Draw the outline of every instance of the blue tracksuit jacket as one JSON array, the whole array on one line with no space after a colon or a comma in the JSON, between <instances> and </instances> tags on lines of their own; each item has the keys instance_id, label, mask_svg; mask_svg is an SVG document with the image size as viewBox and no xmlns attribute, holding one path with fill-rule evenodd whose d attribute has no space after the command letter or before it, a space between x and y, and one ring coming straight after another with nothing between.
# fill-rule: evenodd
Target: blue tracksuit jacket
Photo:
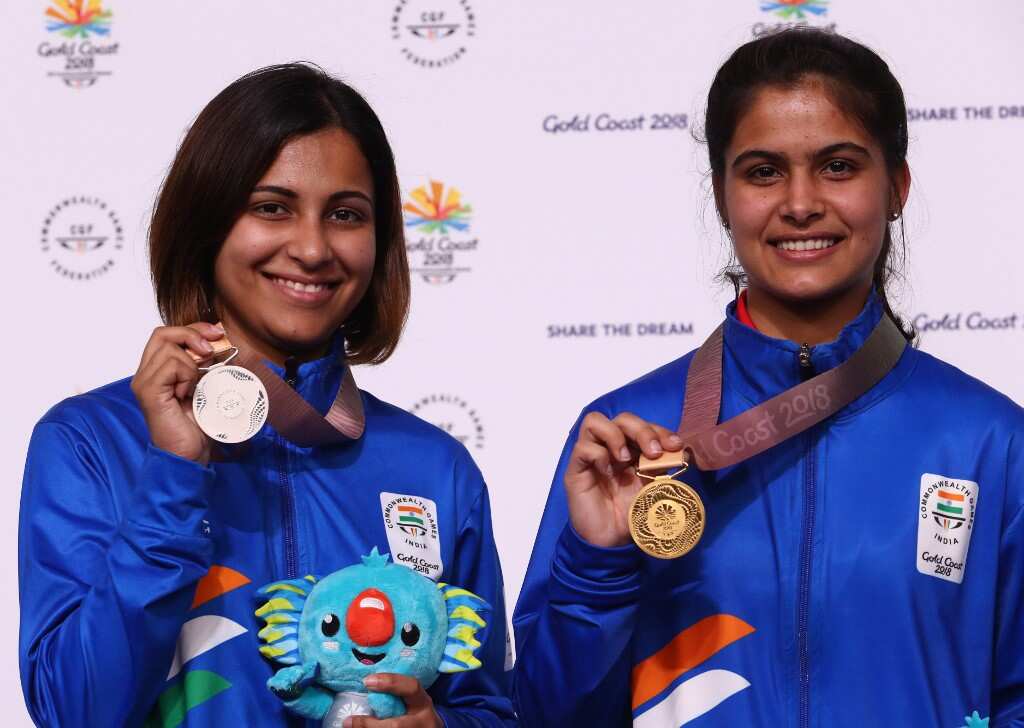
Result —
<instances>
[{"instance_id":1,"label":"blue tracksuit jacket","mask_svg":"<svg viewBox=\"0 0 1024 728\"><path fill-rule=\"evenodd\" d=\"M276 668L258 654L255 590L271 581L313 574L321 576L357 562L375 546L478 594L492 605L478 671L441 676L429 691L447 726L496 726L513 720L506 684L506 625L500 566L492 536L488 498L480 472L463 446L440 430L363 392L367 430L357 442L303 449L280 438L268 424L241 457L205 467L154 448L127 379L57 404L36 426L28 453L20 515L21 678L28 709L39 726L86 727L304 726L308 723L286 712L264 684ZM299 366L295 385L300 394L323 413L332 402L345 366L336 355ZM399 499L426 523L413 546L397 528Z\"/></svg>"},{"instance_id":2,"label":"blue tracksuit jacket","mask_svg":"<svg viewBox=\"0 0 1024 728\"><path fill-rule=\"evenodd\" d=\"M762 454L724 471L686 473L706 504L707 528L696 550L678 560L662 561L645 556L633 545L605 550L584 542L568 525L563 473L580 425L572 430L556 474L514 618L518 656L513 690L522 725L677 727L736 726L774 728L898 726L957 728L976 710L991 728L1024 725L1024 411L1010 400L945 363L908 347L896 367L876 386L828 420ZM799 345L767 337L737 321L731 309L726 320L722 419L729 418L848 358L863 343L882 313L874 298L833 343L813 347L810 369L799 366ZM596 400L586 410L611 416L627 411L674 430L679 421L690 354Z\"/></svg>"}]
</instances>

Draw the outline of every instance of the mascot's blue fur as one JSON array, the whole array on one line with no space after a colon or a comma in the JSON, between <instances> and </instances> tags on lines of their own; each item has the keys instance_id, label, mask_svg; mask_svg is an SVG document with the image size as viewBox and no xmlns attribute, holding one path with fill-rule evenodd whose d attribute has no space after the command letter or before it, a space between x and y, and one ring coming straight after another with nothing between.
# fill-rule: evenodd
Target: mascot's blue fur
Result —
<instances>
[{"instance_id":1,"label":"mascot's blue fur","mask_svg":"<svg viewBox=\"0 0 1024 728\"><path fill-rule=\"evenodd\" d=\"M474 634L486 624L480 615L490 610L485 601L464 589L432 581L406 567L388 562L388 554L380 555L376 548L358 564L319 579L314 576L272 583L256 592L265 601L255 613L266 625L259 633L262 654L283 666L268 681L268 687L294 712L310 719L357 714L353 708L335 704L344 696L358 695L378 719L402 715L407 711L401 699L386 693L367 693L362 680L371 673L399 673L417 678L427 689L441 672L460 672L481 666L473 652L481 645Z\"/></svg>"}]
</instances>

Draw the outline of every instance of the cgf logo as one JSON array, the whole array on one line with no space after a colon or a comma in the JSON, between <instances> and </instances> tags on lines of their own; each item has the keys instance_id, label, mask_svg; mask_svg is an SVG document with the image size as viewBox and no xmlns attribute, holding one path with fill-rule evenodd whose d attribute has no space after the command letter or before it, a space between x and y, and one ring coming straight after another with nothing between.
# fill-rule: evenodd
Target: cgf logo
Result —
<instances>
[{"instance_id":1,"label":"cgf logo","mask_svg":"<svg viewBox=\"0 0 1024 728\"><path fill-rule=\"evenodd\" d=\"M445 67L461 59L467 51L467 45L475 35L476 29L475 15L467 0L398 0L391 17L392 39L401 44L401 53L408 61L423 68L440 68Z\"/></svg>"}]
</instances>

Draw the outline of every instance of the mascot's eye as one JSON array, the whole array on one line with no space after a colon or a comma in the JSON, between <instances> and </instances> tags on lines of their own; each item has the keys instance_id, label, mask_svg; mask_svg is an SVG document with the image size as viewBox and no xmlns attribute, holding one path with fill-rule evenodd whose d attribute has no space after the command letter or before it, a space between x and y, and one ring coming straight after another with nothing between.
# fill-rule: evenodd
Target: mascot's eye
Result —
<instances>
[{"instance_id":1,"label":"mascot's eye","mask_svg":"<svg viewBox=\"0 0 1024 728\"><path fill-rule=\"evenodd\" d=\"M340 620L335 614L327 614L323 619L321 625L321 629L324 635L330 637L336 635L340 628Z\"/></svg>"},{"instance_id":2,"label":"mascot's eye","mask_svg":"<svg viewBox=\"0 0 1024 728\"><path fill-rule=\"evenodd\" d=\"M420 638L420 630L414 623L406 623L403 627L401 633L401 638L404 644L411 647L417 644Z\"/></svg>"}]
</instances>

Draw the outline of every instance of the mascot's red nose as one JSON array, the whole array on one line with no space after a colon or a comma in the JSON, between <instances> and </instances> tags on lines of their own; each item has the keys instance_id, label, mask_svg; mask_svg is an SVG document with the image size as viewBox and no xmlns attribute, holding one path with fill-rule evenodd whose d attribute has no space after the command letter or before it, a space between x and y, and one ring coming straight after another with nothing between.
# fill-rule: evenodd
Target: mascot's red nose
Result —
<instances>
[{"instance_id":1,"label":"mascot's red nose","mask_svg":"<svg viewBox=\"0 0 1024 728\"><path fill-rule=\"evenodd\" d=\"M370 588L358 594L349 606L346 617L346 629L349 636L355 643L365 646L377 646L385 643L393 636L395 625L394 612L389 599L381 590Z\"/></svg>"}]
</instances>

